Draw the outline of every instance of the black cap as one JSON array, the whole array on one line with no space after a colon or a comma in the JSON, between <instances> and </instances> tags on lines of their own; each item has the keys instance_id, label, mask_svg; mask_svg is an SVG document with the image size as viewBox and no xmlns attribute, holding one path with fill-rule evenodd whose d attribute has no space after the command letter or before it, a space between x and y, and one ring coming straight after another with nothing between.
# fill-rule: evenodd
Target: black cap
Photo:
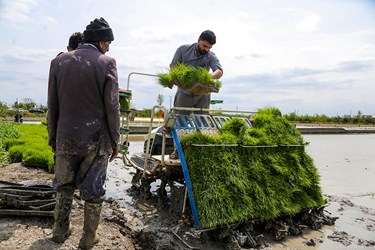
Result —
<instances>
[{"instance_id":1,"label":"black cap","mask_svg":"<svg viewBox=\"0 0 375 250\"><path fill-rule=\"evenodd\" d=\"M113 33L112 30L107 22L104 18L100 17L99 20L97 17L95 20L91 21L89 25L86 26L86 29L83 34L85 43L86 42L107 41L113 41L114 39Z\"/></svg>"}]
</instances>

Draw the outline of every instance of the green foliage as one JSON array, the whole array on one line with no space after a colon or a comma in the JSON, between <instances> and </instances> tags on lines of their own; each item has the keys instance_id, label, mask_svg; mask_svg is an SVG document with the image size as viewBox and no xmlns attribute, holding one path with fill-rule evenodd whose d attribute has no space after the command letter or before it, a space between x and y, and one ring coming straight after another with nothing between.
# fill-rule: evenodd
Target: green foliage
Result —
<instances>
[{"instance_id":1,"label":"green foliage","mask_svg":"<svg viewBox=\"0 0 375 250\"><path fill-rule=\"evenodd\" d=\"M197 67L189 66L183 64L179 64L169 70L169 73L162 73L158 74L158 83L163 86L172 88L173 84L178 84L182 88L186 89L191 87L195 83L199 82L203 84L209 84L219 89L222 85L220 80L211 78L212 77L206 69L201 67Z\"/></svg>"},{"instance_id":2,"label":"green foliage","mask_svg":"<svg viewBox=\"0 0 375 250\"><path fill-rule=\"evenodd\" d=\"M214 228L221 225L247 221L253 219L270 220L286 214L295 214L303 210L321 206L325 203L319 184L319 175L311 157L306 154L304 146L295 147L290 145L303 145L303 139L297 129L284 118L279 110L274 108L266 108L258 111L254 119L255 128L248 128L241 119L233 119L225 123L220 135L210 136L197 133L181 138L181 142L185 147L184 152L192 183L200 221L203 228ZM191 144L237 144L241 146L194 146ZM266 147L270 145L285 145L274 147Z\"/></svg>"},{"instance_id":3,"label":"green foliage","mask_svg":"<svg viewBox=\"0 0 375 250\"><path fill-rule=\"evenodd\" d=\"M126 111L130 110L130 106L131 106L129 98L128 98L121 96L119 97L120 109L122 111Z\"/></svg>"},{"instance_id":4,"label":"green foliage","mask_svg":"<svg viewBox=\"0 0 375 250\"><path fill-rule=\"evenodd\" d=\"M298 115L294 112L287 114L283 115L287 120L291 122L302 123L321 123L325 124L329 123L336 124L358 124L375 125L375 117L363 115L361 111L358 111L357 115L355 116L348 115L340 116L328 117L328 116L324 114L318 115L320 114L309 115L305 114L300 116Z\"/></svg>"},{"instance_id":5,"label":"green foliage","mask_svg":"<svg viewBox=\"0 0 375 250\"><path fill-rule=\"evenodd\" d=\"M8 108L8 106L4 103L0 101L0 117L4 117L5 118Z\"/></svg>"},{"instance_id":6,"label":"green foliage","mask_svg":"<svg viewBox=\"0 0 375 250\"><path fill-rule=\"evenodd\" d=\"M30 98L22 98L21 102L19 103L18 101L14 102L13 107L14 108L16 109L21 108L27 110L36 106L36 104L34 100Z\"/></svg>"},{"instance_id":7,"label":"green foliage","mask_svg":"<svg viewBox=\"0 0 375 250\"><path fill-rule=\"evenodd\" d=\"M173 86L171 75L168 73L161 73L157 75L158 77L158 82L161 86L166 87L171 87Z\"/></svg>"},{"instance_id":8,"label":"green foliage","mask_svg":"<svg viewBox=\"0 0 375 250\"><path fill-rule=\"evenodd\" d=\"M4 163L4 164L8 162L8 158L6 152L7 148L6 145L6 141L9 140L16 138L21 134L18 131L18 127L12 122L8 122L0 121L0 163Z\"/></svg>"},{"instance_id":9,"label":"green foliage","mask_svg":"<svg viewBox=\"0 0 375 250\"><path fill-rule=\"evenodd\" d=\"M9 157L11 162L18 162L22 161L26 165L46 168L49 172L53 172L54 162L54 155L51 149L48 145L48 135L46 126L41 124L19 124L18 127L20 134L18 138L10 138L6 140L4 144L9 153Z\"/></svg>"}]
</instances>

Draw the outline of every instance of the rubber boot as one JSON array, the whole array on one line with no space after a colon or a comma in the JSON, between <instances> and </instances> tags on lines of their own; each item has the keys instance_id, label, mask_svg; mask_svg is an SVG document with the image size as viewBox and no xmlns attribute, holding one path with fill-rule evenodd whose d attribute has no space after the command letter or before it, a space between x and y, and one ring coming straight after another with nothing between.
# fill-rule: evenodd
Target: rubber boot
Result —
<instances>
[{"instance_id":1,"label":"rubber boot","mask_svg":"<svg viewBox=\"0 0 375 250\"><path fill-rule=\"evenodd\" d=\"M79 244L79 247L83 249L89 249L95 244L99 242L99 237L96 232L100 219L100 215L102 207L102 201L100 198L100 201L94 201L88 202L90 201L85 201L84 217L84 224L82 237Z\"/></svg>"},{"instance_id":2,"label":"rubber boot","mask_svg":"<svg viewBox=\"0 0 375 250\"><path fill-rule=\"evenodd\" d=\"M56 203L54 211L54 218L53 235L51 239L53 242L60 243L64 242L70 235L72 230L70 223L70 215L72 206L73 196L73 192L67 191L58 191L56 195Z\"/></svg>"}]
</instances>

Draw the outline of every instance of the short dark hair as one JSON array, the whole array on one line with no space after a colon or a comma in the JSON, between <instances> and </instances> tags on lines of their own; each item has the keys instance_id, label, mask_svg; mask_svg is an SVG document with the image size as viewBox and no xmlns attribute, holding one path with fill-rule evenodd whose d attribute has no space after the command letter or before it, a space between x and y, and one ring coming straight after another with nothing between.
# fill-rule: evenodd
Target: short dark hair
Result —
<instances>
[{"instance_id":1,"label":"short dark hair","mask_svg":"<svg viewBox=\"0 0 375 250\"><path fill-rule=\"evenodd\" d=\"M83 37L83 34L80 32L76 32L72 34L69 39L69 43L68 46L72 48L74 51L82 41Z\"/></svg>"},{"instance_id":2,"label":"short dark hair","mask_svg":"<svg viewBox=\"0 0 375 250\"><path fill-rule=\"evenodd\" d=\"M214 45L216 42L216 36L213 31L209 30L206 30L202 32L199 38L201 40L202 40L206 41L212 45Z\"/></svg>"}]
</instances>

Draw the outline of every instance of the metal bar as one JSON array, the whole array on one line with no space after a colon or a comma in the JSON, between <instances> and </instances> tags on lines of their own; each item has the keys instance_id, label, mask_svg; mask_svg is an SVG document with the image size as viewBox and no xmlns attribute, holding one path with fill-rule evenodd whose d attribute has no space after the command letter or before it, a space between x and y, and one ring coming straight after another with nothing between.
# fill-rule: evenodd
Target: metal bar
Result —
<instances>
[{"instance_id":1,"label":"metal bar","mask_svg":"<svg viewBox=\"0 0 375 250\"><path fill-rule=\"evenodd\" d=\"M237 147L240 145L236 144L189 144L196 147L221 147L225 146L232 147Z\"/></svg>"},{"instance_id":2,"label":"metal bar","mask_svg":"<svg viewBox=\"0 0 375 250\"><path fill-rule=\"evenodd\" d=\"M235 110L230 110L216 109L198 108L194 108L178 107L174 107L170 109L172 110L189 111L200 111L207 112L211 111L220 112L239 113L246 113L253 114L257 114L257 112L253 111Z\"/></svg>"},{"instance_id":3,"label":"metal bar","mask_svg":"<svg viewBox=\"0 0 375 250\"><path fill-rule=\"evenodd\" d=\"M158 75L145 73L137 72L132 72L128 74L127 87L127 89L129 89L130 81L130 76L132 75L136 75L151 76L155 77Z\"/></svg>"},{"instance_id":4,"label":"metal bar","mask_svg":"<svg viewBox=\"0 0 375 250\"><path fill-rule=\"evenodd\" d=\"M162 106L155 105L151 110L151 117L149 129L148 134L147 144L146 149L145 156L144 169L143 176L145 176L147 163L151 155L149 151L150 151L150 142L151 132L153 128L152 126L153 122L154 115L155 113L155 109L157 108L162 109L165 115L164 116L165 123L166 121L165 117L167 117L166 113L167 114L168 113L166 108ZM161 163L164 167L165 163L164 165L165 144L165 135L163 132L162 141L162 156Z\"/></svg>"},{"instance_id":5,"label":"metal bar","mask_svg":"<svg viewBox=\"0 0 375 250\"><path fill-rule=\"evenodd\" d=\"M190 204L194 220L195 227L196 229L200 229L201 227L195 201L191 182L189 172L187 166L186 160L185 159L180 141L177 133L175 128L172 128L172 135L179 155L182 168L185 180L186 186L188 190Z\"/></svg>"},{"instance_id":6,"label":"metal bar","mask_svg":"<svg viewBox=\"0 0 375 250\"><path fill-rule=\"evenodd\" d=\"M176 228L174 228L171 230L174 235L187 247L189 248L187 249L201 249L198 247L194 247L189 245L182 237L178 235L178 232L179 226Z\"/></svg>"},{"instance_id":7,"label":"metal bar","mask_svg":"<svg viewBox=\"0 0 375 250\"><path fill-rule=\"evenodd\" d=\"M154 106L151 111L151 117L149 129L148 134L147 144L146 146L145 159L143 173L143 177L145 177L146 169L149 157L150 145L150 141L152 128L154 112L154 108L158 106Z\"/></svg>"},{"instance_id":8,"label":"metal bar","mask_svg":"<svg viewBox=\"0 0 375 250\"><path fill-rule=\"evenodd\" d=\"M276 148L279 146L277 145L264 145L254 146L256 145L252 146L247 146L239 144L240 147L247 148Z\"/></svg>"}]
</instances>

